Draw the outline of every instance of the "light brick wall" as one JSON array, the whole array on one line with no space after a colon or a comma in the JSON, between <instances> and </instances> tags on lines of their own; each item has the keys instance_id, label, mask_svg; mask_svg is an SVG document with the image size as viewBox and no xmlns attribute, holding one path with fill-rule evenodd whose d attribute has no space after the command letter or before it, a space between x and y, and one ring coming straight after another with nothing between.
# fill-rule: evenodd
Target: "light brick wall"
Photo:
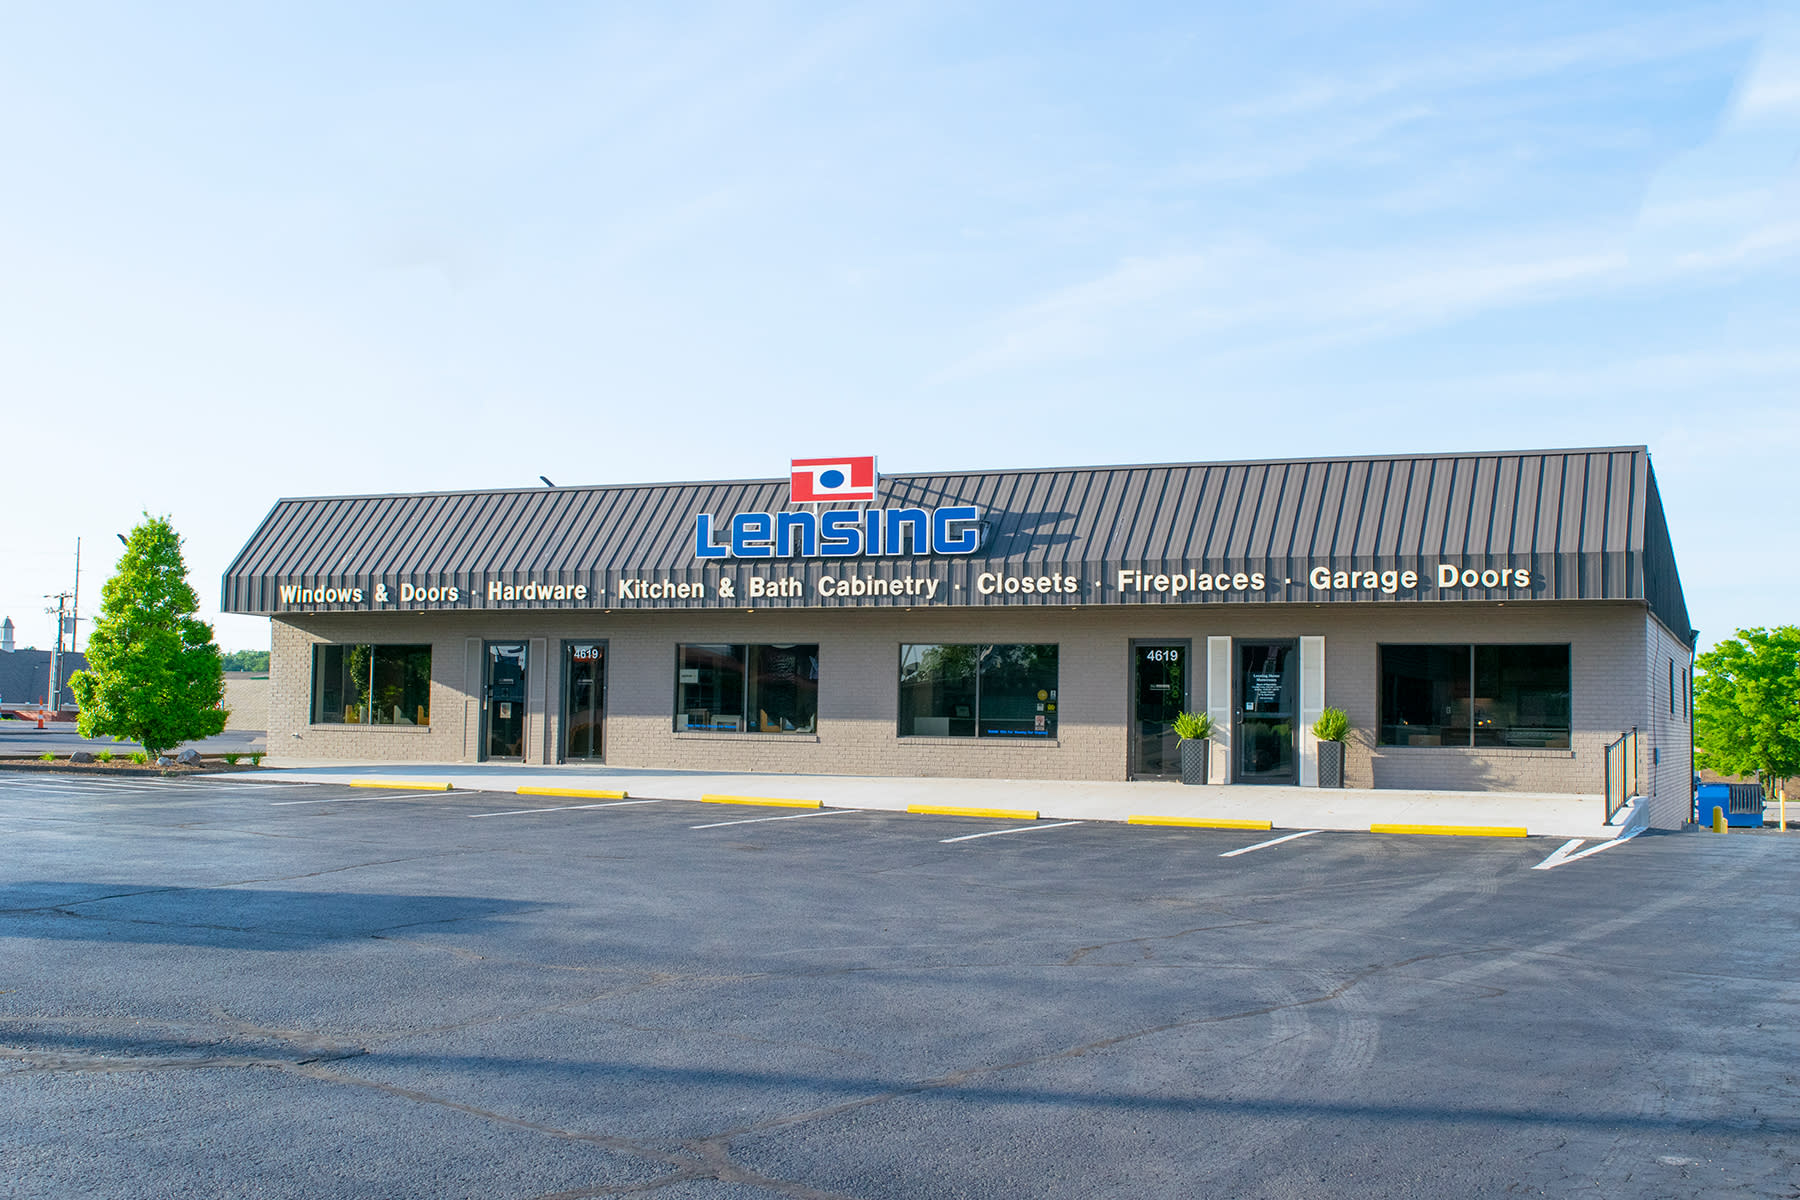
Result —
<instances>
[{"instance_id":1,"label":"light brick wall","mask_svg":"<svg viewBox=\"0 0 1800 1200\"><path fill-rule=\"evenodd\" d=\"M1637 721L1642 710L1643 606L1564 604L1459 609L1448 605L1426 607L1401 615L1390 611L1348 622L1339 637L1327 641L1327 682L1336 706L1347 708L1361 752L1346 755L1357 767L1347 769L1347 785L1360 786L1601 794L1604 789L1604 746ZM1379 643L1568 643L1571 648L1572 737L1569 750L1511 748L1375 747L1379 699Z\"/></svg>"},{"instance_id":2,"label":"light brick wall","mask_svg":"<svg viewBox=\"0 0 1800 1200\"><path fill-rule=\"evenodd\" d=\"M225 674L223 703L229 714L225 728L231 730L263 731L267 729L269 717L269 700L270 680L265 676L254 676L230 672Z\"/></svg>"},{"instance_id":3,"label":"light brick wall","mask_svg":"<svg viewBox=\"0 0 1800 1200\"><path fill-rule=\"evenodd\" d=\"M548 672L547 711L526 730L529 761L555 761L560 732L562 641L603 638L607 643L606 759L611 765L678 769L1046 779L1122 779L1127 775L1131 639L1192 639L1189 707L1202 708L1206 637L1326 638L1326 703L1346 710L1355 729L1345 763L1347 785L1600 793L1604 744L1624 729L1646 722L1646 609L1630 603L1471 605L1411 604L893 610L628 612L533 611L321 616L274 620L270 729L271 753L298 757L457 762L471 757L479 680L464 680L467 639L548 639L549 653L529 669ZM1572 648L1574 747L1565 751L1374 747L1379 642L1569 642ZM898 649L902 642L1046 641L1059 643L1059 730L1053 742L900 738L896 737ZM818 735L682 734L673 731L675 647L680 642L816 642L822 647ZM314 726L308 722L311 646L317 641L429 643L434 647L430 728Z\"/></svg>"},{"instance_id":4,"label":"light brick wall","mask_svg":"<svg viewBox=\"0 0 1800 1200\"><path fill-rule=\"evenodd\" d=\"M1648 823L1655 828L1679 828L1690 819L1692 803L1691 729L1685 673L1691 671L1692 659L1688 646L1663 626L1652 614L1645 617L1646 646L1644 698L1646 717L1640 727L1638 764L1640 787L1648 807Z\"/></svg>"}]
</instances>

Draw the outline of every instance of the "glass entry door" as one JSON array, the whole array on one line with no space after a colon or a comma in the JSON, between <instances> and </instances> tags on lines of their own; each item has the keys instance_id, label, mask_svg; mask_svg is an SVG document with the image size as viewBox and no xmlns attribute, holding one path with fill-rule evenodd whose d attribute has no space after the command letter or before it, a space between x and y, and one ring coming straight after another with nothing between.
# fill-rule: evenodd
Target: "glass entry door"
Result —
<instances>
[{"instance_id":1,"label":"glass entry door","mask_svg":"<svg viewBox=\"0 0 1800 1200\"><path fill-rule=\"evenodd\" d=\"M605 644L597 642L565 642L563 678L565 682L563 714L564 740L563 761L582 760L603 761L603 722L605 707Z\"/></svg>"},{"instance_id":2,"label":"glass entry door","mask_svg":"<svg viewBox=\"0 0 1800 1200\"><path fill-rule=\"evenodd\" d=\"M1243 783L1297 783L1296 739L1298 646L1294 641L1237 643L1238 674L1237 689L1236 781Z\"/></svg>"},{"instance_id":3,"label":"glass entry door","mask_svg":"<svg viewBox=\"0 0 1800 1200\"><path fill-rule=\"evenodd\" d=\"M527 643L522 642L491 642L485 644L485 677L483 693L483 757L487 759L523 759L527 656Z\"/></svg>"},{"instance_id":4,"label":"glass entry door","mask_svg":"<svg viewBox=\"0 0 1800 1200\"><path fill-rule=\"evenodd\" d=\"M1174 778L1180 775L1178 739L1171 724L1187 703L1189 645L1185 643L1136 643L1133 647L1133 702L1131 775L1135 778Z\"/></svg>"}]
</instances>

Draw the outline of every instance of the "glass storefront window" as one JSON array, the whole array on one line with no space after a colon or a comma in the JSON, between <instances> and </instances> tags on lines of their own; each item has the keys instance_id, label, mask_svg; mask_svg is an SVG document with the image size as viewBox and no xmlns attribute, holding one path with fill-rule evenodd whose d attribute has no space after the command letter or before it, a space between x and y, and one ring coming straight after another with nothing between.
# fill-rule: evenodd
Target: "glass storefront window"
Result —
<instances>
[{"instance_id":1,"label":"glass storefront window","mask_svg":"<svg viewBox=\"0 0 1800 1200\"><path fill-rule=\"evenodd\" d=\"M1381 647L1381 745L1405 746L1469 745L1470 646L1386 645Z\"/></svg>"},{"instance_id":2,"label":"glass storefront window","mask_svg":"<svg viewBox=\"0 0 1800 1200\"><path fill-rule=\"evenodd\" d=\"M1380 745L1394 746L1462 746L1567 748L1571 745L1570 658L1568 645L1385 645L1380 647L1381 675Z\"/></svg>"},{"instance_id":3,"label":"glass storefront window","mask_svg":"<svg viewBox=\"0 0 1800 1200\"><path fill-rule=\"evenodd\" d=\"M899 682L899 736L946 736L969 737L976 735L976 669L979 646L970 645L902 645Z\"/></svg>"},{"instance_id":4,"label":"glass storefront window","mask_svg":"<svg viewBox=\"0 0 1800 1200\"><path fill-rule=\"evenodd\" d=\"M1570 666L1568 645L1497 645L1474 647L1474 744L1480 746L1511 746L1567 749L1570 745Z\"/></svg>"},{"instance_id":5,"label":"glass storefront window","mask_svg":"<svg viewBox=\"0 0 1800 1200\"><path fill-rule=\"evenodd\" d=\"M1055 737L1057 725L1058 646L1051 644L926 644L901 646L898 736L979 737Z\"/></svg>"},{"instance_id":6,"label":"glass storefront window","mask_svg":"<svg viewBox=\"0 0 1800 1200\"><path fill-rule=\"evenodd\" d=\"M818 645L772 644L747 646L748 659L746 712L753 715L757 732L812 733L817 729Z\"/></svg>"},{"instance_id":7,"label":"glass storefront window","mask_svg":"<svg viewBox=\"0 0 1800 1200\"><path fill-rule=\"evenodd\" d=\"M427 645L353 645L318 645L314 646L312 722L316 724L367 724L423 726L429 724L431 647Z\"/></svg>"},{"instance_id":8,"label":"glass storefront window","mask_svg":"<svg viewBox=\"0 0 1800 1200\"><path fill-rule=\"evenodd\" d=\"M1055 736L1055 694L1058 682L1058 646L1051 644L1016 644L983 646L978 675L978 701L979 735L985 737L1040 737Z\"/></svg>"},{"instance_id":9,"label":"glass storefront window","mask_svg":"<svg viewBox=\"0 0 1800 1200\"><path fill-rule=\"evenodd\" d=\"M817 644L696 644L677 647L677 689L674 729L680 731L816 733L819 650Z\"/></svg>"}]
</instances>

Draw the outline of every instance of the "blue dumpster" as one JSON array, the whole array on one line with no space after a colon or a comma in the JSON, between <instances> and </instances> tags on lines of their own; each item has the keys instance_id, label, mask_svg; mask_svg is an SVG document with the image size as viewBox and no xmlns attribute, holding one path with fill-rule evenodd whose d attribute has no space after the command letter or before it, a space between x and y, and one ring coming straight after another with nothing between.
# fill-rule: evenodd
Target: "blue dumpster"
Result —
<instances>
[{"instance_id":1,"label":"blue dumpster","mask_svg":"<svg viewBox=\"0 0 1800 1200\"><path fill-rule=\"evenodd\" d=\"M1719 807L1725 810L1728 827L1749 828L1761 828L1764 824L1762 787L1758 783L1743 784L1709 783L1700 785L1696 790L1697 817L1701 825L1711 824L1713 808Z\"/></svg>"}]
</instances>

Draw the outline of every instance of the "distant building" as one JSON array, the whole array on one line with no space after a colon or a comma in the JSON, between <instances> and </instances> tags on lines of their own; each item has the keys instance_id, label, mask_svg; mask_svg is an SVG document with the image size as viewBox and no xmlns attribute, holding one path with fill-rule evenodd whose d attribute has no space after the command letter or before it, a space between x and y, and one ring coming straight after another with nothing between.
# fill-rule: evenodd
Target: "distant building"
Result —
<instances>
[{"instance_id":1,"label":"distant building","mask_svg":"<svg viewBox=\"0 0 1800 1200\"><path fill-rule=\"evenodd\" d=\"M0 700L9 708L25 705L35 706L47 702L50 683L51 651L29 648L11 649L11 623L9 619L0 629L5 633L6 647L0 654ZM67 681L75 672L87 669L88 664L84 654L65 650L61 657L61 682L59 707L75 707L76 701Z\"/></svg>"}]
</instances>

